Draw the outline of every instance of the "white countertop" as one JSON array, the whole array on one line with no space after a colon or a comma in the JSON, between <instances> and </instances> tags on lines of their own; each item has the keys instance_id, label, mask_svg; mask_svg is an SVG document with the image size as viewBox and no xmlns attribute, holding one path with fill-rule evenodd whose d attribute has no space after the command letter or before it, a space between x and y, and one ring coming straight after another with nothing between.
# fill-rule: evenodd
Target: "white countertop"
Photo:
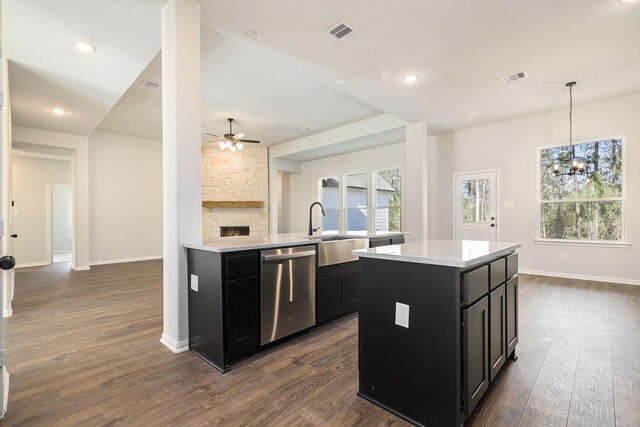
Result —
<instances>
[{"instance_id":1,"label":"white countertop","mask_svg":"<svg viewBox=\"0 0 640 427\"><path fill-rule=\"evenodd\" d=\"M354 250L351 254L361 257L382 259L387 260L438 265L456 267L467 267L484 262L509 253L520 247L520 243L459 240L427 240L395 245L385 246L368 249Z\"/></svg>"},{"instance_id":2,"label":"white countertop","mask_svg":"<svg viewBox=\"0 0 640 427\"><path fill-rule=\"evenodd\" d=\"M312 236L314 237L307 236L302 232L292 233L274 234L266 236L238 236L219 238L208 242L200 243L184 243L183 247L214 252L230 252L234 251L264 249L288 246L302 246L308 244L315 244L320 243L322 237L330 237L333 235ZM342 234L336 234L332 236L364 238L385 237L410 234L407 232L394 232L374 235Z\"/></svg>"}]
</instances>

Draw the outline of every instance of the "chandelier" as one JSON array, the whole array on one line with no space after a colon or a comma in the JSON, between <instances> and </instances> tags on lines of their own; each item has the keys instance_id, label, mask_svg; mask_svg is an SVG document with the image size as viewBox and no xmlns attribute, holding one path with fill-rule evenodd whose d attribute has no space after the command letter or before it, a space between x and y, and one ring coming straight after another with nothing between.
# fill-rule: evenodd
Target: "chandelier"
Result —
<instances>
[{"instance_id":1,"label":"chandelier","mask_svg":"<svg viewBox=\"0 0 640 427\"><path fill-rule=\"evenodd\" d=\"M574 175L579 174L581 175L587 173L587 164L582 158L576 157L575 151L575 147L572 142L572 108L573 102L572 93L572 89L576 84L576 82L568 82L565 86L569 88L570 92L569 124L569 162L568 166L563 168L558 160L552 165L552 170L555 176Z\"/></svg>"}]
</instances>

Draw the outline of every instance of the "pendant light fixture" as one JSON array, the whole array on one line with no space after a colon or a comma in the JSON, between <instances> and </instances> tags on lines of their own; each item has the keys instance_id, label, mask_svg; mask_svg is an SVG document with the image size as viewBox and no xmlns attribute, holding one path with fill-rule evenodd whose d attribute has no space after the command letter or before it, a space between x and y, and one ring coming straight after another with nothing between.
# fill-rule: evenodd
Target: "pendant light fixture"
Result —
<instances>
[{"instance_id":1,"label":"pendant light fixture","mask_svg":"<svg viewBox=\"0 0 640 427\"><path fill-rule=\"evenodd\" d=\"M564 168L561 165L558 161L553 164L552 169L553 173L557 176L583 174L587 173L587 167L586 163L583 159L576 156L575 151L575 147L572 142L572 108L573 102L572 93L572 89L576 84L576 82L568 82L565 86L569 88L570 92L569 124L569 162L568 167Z\"/></svg>"}]
</instances>

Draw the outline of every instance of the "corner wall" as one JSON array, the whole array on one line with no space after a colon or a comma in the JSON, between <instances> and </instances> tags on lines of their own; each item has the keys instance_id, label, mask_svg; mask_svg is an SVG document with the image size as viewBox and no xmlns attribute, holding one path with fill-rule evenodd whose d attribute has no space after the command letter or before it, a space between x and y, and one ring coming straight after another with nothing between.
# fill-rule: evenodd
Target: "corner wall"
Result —
<instances>
[{"instance_id":1,"label":"corner wall","mask_svg":"<svg viewBox=\"0 0 640 427\"><path fill-rule=\"evenodd\" d=\"M89 137L89 177L90 199L89 205L90 225L90 264L98 264L156 258L162 258L162 178L162 142L158 141L104 132L94 131Z\"/></svg>"},{"instance_id":2,"label":"corner wall","mask_svg":"<svg viewBox=\"0 0 640 427\"><path fill-rule=\"evenodd\" d=\"M498 218L499 240L521 242L520 257L520 269L530 272L560 276L591 278L640 284L640 215L640 169L636 167L640 158L640 93L574 106L574 142L624 135L626 147L626 235L631 248L610 248L560 245L544 245L533 243L537 236L537 159L539 147L566 144L568 129L567 109L563 109L436 136L428 137L429 163L429 238L452 238L452 175L456 173L493 169L499 169L499 195ZM516 205L510 209L503 205L508 200ZM567 261L560 261L560 253L566 254Z\"/></svg>"}]
</instances>

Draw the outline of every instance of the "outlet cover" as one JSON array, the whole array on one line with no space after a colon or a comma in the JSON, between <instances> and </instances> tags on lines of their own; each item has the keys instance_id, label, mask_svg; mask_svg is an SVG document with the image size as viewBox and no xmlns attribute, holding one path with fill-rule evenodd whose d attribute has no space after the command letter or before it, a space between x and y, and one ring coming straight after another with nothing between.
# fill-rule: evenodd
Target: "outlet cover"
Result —
<instances>
[{"instance_id":1,"label":"outlet cover","mask_svg":"<svg viewBox=\"0 0 640 427\"><path fill-rule=\"evenodd\" d=\"M559 255L559 259L562 261L566 261L567 259L566 253L560 253Z\"/></svg>"},{"instance_id":2,"label":"outlet cover","mask_svg":"<svg viewBox=\"0 0 640 427\"><path fill-rule=\"evenodd\" d=\"M114 246L113 248L114 252L118 252L119 251L119 247L118 246Z\"/></svg>"},{"instance_id":3,"label":"outlet cover","mask_svg":"<svg viewBox=\"0 0 640 427\"><path fill-rule=\"evenodd\" d=\"M190 277L190 286L193 291L198 292L198 277L197 275L191 274Z\"/></svg>"},{"instance_id":4,"label":"outlet cover","mask_svg":"<svg viewBox=\"0 0 640 427\"><path fill-rule=\"evenodd\" d=\"M409 328L409 305L404 304L402 303L396 302L395 324L402 327Z\"/></svg>"}]
</instances>

